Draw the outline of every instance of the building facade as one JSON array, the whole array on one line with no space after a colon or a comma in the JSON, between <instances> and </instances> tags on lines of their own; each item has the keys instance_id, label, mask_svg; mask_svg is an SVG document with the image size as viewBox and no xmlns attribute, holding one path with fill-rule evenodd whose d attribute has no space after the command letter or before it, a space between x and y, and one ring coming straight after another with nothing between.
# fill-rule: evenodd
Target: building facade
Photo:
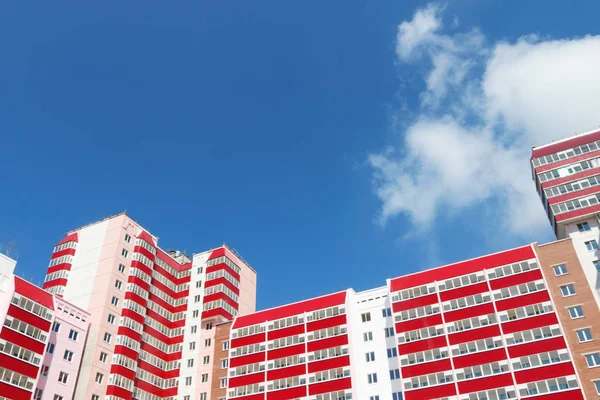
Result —
<instances>
[{"instance_id":1,"label":"building facade","mask_svg":"<svg viewBox=\"0 0 600 400\"><path fill-rule=\"evenodd\" d=\"M600 304L600 280L598 275L600 268L600 253L599 249L600 237L600 150L600 130L595 130L541 146L532 148L531 163L532 177L548 218L558 239L571 238L582 264L584 272L597 304Z\"/></svg>"},{"instance_id":2,"label":"building facade","mask_svg":"<svg viewBox=\"0 0 600 400\"><path fill-rule=\"evenodd\" d=\"M598 311L571 239L540 246L535 244L388 280L386 287L355 293L352 289L235 318L231 331L228 389L228 399L245 400L274 400L297 399L324 400L358 399L363 400L406 400L548 399L593 399L600 394L600 355L594 341L600 339Z\"/></svg>"},{"instance_id":3,"label":"building facade","mask_svg":"<svg viewBox=\"0 0 600 400\"><path fill-rule=\"evenodd\" d=\"M88 313L58 298L38 287L14 275L15 261L0 253L0 318L3 323L0 332L0 399L9 399L72 400L88 328Z\"/></svg>"},{"instance_id":4,"label":"building facade","mask_svg":"<svg viewBox=\"0 0 600 400\"><path fill-rule=\"evenodd\" d=\"M242 314L255 311L256 273L239 255L225 245L190 257L178 251L165 251L158 246L158 239L123 213L70 232L54 247L43 288L89 312L90 325L74 397L75 400L124 399L156 400L161 399L193 399L210 394L214 358L215 326Z\"/></svg>"}]
</instances>

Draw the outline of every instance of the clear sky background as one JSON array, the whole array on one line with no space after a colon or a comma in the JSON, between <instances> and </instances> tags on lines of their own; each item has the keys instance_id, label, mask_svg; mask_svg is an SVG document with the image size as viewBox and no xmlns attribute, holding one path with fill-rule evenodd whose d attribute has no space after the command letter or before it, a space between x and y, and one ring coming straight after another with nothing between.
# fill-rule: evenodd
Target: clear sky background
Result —
<instances>
[{"instance_id":1,"label":"clear sky background","mask_svg":"<svg viewBox=\"0 0 600 400\"><path fill-rule=\"evenodd\" d=\"M432 4L410 1L232 1L22 2L5 2L0 13L0 243L15 239L20 254L16 273L41 284L54 245L69 230L123 211L160 238L158 245L197 253L225 242L239 251L258 272L258 308L265 308L352 287L357 291L383 285L388 278L532 242L552 240L552 233L535 196L527 160L530 147L600 126L600 43L597 19L600 3L595 2L461 0Z\"/></svg>"}]
</instances>

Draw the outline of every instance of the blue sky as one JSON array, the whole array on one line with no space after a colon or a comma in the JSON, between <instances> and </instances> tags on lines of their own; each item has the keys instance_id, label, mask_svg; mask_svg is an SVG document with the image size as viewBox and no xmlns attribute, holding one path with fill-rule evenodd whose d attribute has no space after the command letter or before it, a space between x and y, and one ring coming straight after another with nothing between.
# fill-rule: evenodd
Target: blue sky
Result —
<instances>
[{"instance_id":1,"label":"blue sky","mask_svg":"<svg viewBox=\"0 0 600 400\"><path fill-rule=\"evenodd\" d=\"M53 245L69 230L124 210L158 237L161 247L199 252L226 242L239 251L259 273L258 303L259 309L352 287L361 290L384 285L387 278L552 237L533 193L525 153L530 146L600 126L597 104L585 100L599 93L584 65L596 67L598 41L593 30L600 5L592 1L569 5L544 1L513 2L462 0L442 4L402 1L329 1L323 2L240 1L228 2L65 2L49 4L24 1L6 3L0 16L0 113L2 197L0 211L0 242L15 240L20 253L17 273L34 282L42 282ZM558 119L555 110L569 111L574 106L579 114ZM569 64L556 61L572 50ZM546 78L527 91L527 81ZM473 164L477 173L463 175ZM514 175L522 175L518 184L512 185ZM519 89L503 91L516 83ZM496 165L492 170L482 159Z\"/></svg>"}]
</instances>

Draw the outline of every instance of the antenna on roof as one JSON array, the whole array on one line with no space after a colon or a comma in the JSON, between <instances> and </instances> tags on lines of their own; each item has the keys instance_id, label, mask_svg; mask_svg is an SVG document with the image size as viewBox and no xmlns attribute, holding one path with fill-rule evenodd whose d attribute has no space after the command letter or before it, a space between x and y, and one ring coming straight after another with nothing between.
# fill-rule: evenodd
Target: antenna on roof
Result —
<instances>
[{"instance_id":1,"label":"antenna on roof","mask_svg":"<svg viewBox=\"0 0 600 400\"><path fill-rule=\"evenodd\" d=\"M2 253L11 258L17 261L19 254L18 250L16 248L16 244L14 240L11 240L6 243L0 243L0 253Z\"/></svg>"}]
</instances>

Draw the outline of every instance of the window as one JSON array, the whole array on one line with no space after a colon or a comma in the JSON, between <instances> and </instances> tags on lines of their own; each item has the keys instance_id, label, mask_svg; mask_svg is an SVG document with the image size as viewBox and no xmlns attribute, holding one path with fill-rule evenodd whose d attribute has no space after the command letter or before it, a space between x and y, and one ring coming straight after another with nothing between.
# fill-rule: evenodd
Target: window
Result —
<instances>
[{"instance_id":1,"label":"window","mask_svg":"<svg viewBox=\"0 0 600 400\"><path fill-rule=\"evenodd\" d=\"M111 300L111 304L116 307L118 306L119 300L116 296L113 296Z\"/></svg>"},{"instance_id":2,"label":"window","mask_svg":"<svg viewBox=\"0 0 600 400\"><path fill-rule=\"evenodd\" d=\"M122 282L120 280L116 280L115 283L115 288L119 290L121 290L122 286Z\"/></svg>"},{"instance_id":3,"label":"window","mask_svg":"<svg viewBox=\"0 0 600 400\"><path fill-rule=\"evenodd\" d=\"M71 328L69 335L69 339L75 341L77 341L79 333L76 331L72 329Z\"/></svg>"},{"instance_id":4,"label":"window","mask_svg":"<svg viewBox=\"0 0 600 400\"><path fill-rule=\"evenodd\" d=\"M103 352L101 352L100 355L99 360L104 363L106 363L107 359L107 353Z\"/></svg>"},{"instance_id":5,"label":"window","mask_svg":"<svg viewBox=\"0 0 600 400\"><path fill-rule=\"evenodd\" d=\"M192 382L192 377L186 377L185 380L185 384L186 386L190 386Z\"/></svg>"},{"instance_id":6,"label":"window","mask_svg":"<svg viewBox=\"0 0 600 400\"><path fill-rule=\"evenodd\" d=\"M371 384L377 383L377 374L375 373L371 373L369 374L368 375L368 383Z\"/></svg>"},{"instance_id":7,"label":"window","mask_svg":"<svg viewBox=\"0 0 600 400\"><path fill-rule=\"evenodd\" d=\"M107 320L111 325L114 324L115 320L115 315L111 314L109 314Z\"/></svg>"},{"instance_id":8,"label":"window","mask_svg":"<svg viewBox=\"0 0 600 400\"><path fill-rule=\"evenodd\" d=\"M208 382L208 374L202 374L201 377L201 383L205 383Z\"/></svg>"},{"instance_id":9,"label":"window","mask_svg":"<svg viewBox=\"0 0 600 400\"><path fill-rule=\"evenodd\" d=\"M201 301L201 295L195 295L194 298L194 302L197 303Z\"/></svg>"},{"instance_id":10,"label":"window","mask_svg":"<svg viewBox=\"0 0 600 400\"><path fill-rule=\"evenodd\" d=\"M99 395L93 394L91 398L91 400L99 400Z\"/></svg>"},{"instance_id":11,"label":"window","mask_svg":"<svg viewBox=\"0 0 600 400\"><path fill-rule=\"evenodd\" d=\"M129 234L125 234L125 241L128 243L132 242L131 241L131 236Z\"/></svg>"},{"instance_id":12,"label":"window","mask_svg":"<svg viewBox=\"0 0 600 400\"><path fill-rule=\"evenodd\" d=\"M63 396L61 396L57 394L55 394L53 398L53 400L62 400L64 399Z\"/></svg>"},{"instance_id":13,"label":"window","mask_svg":"<svg viewBox=\"0 0 600 400\"><path fill-rule=\"evenodd\" d=\"M207 400L207 394L208 393L204 392L200 394L200 399L198 400Z\"/></svg>"},{"instance_id":14,"label":"window","mask_svg":"<svg viewBox=\"0 0 600 400\"><path fill-rule=\"evenodd\" d=\"M52 327L52 331L57 332L59 332L61 324L57 322L54 322Z\"/></svg>"},{"instance_id":15,"label":"window","mask_svg":"<svg viewBox=\"0 0 600 400\"><path fill-rule=\"evenodd\" d=\"M582 222L584 223L578 223L577 225L577 229L580 231L578 232L590 231L591 228L587 222Z\"/></svg>"},{"instance_id":16,"label":"window","mask_svg":"<svg viewBox=\"0 0 600 400\"><path fill-rule=\"evenodd\" d=\"M195 350L195 342L190 342L189 345L189 349L191 350Z\"/></svg>"},{"instance_id":17,"label":"window","mask_svg":"<svg viewBox=\"0 0 600 400\"><path fill-rule=\"evenodd\" d=\"M394 336L394 328L392 327L388 327L390 328L384 328L385 332L385 337L390 337Z\"/></svg>"},{"instance_id":18,"label":"window","mask_svg":"<svg viewBox=\"0 0 600 400\"><path fill-rule=\"evenodd\" d=\"M40 400L42 396L43 392L43 390L38 388L36 388L33 399L36 400Z\"/></svg>"},{"instance_id":19,"label":"window","mask_svg":"<svg viewBox=\"0 0 600 400\"><path fill-rule=\"evenodd\" d=\"M594 260L593 262L594 266L597 271L600 271L600 260Z\"/></svg>"},{"instance_id":20,"label":"window","mask_svg":"<svg viewBox=\"0 0 600 400\"><path fill-rule=\"evenodd\" d=\"M575 292L574 285L572 284L566 284L568 285L564 285L560 286L561 294L562 292L563 297L571 296L576 294Z\"/></svg>"},{"instance_id":21,"label":"window","mask_svg":"<svg viewBox=\"0 0 600 400\"><path fill-rule=\"evenodd\" d=\"M202 284L202 281L197 281L196 284L196 288L201 288Z\"/></svg>"},{"instance_id":22,"label":"window","mask_svg":"<svg viewBox=\"0 0 600 400\"><path fill-rule=\"evenodd\" d=\"M403 400L402 393L403 392L395 392L394 394L393 392L393 396L392 400Z\"/></svg>"},{"instance_id":23,"label":"window","mask_svg":"<svg viewBox=\"0 0 600 400\"><path fill-rule=\"evenodd\" d=\"M226 388L227 386L227 378L221 378L220 381L220 388Z\"/></svg>"},{"instance_id":24,"label":"window","mask_svg":"<svg viewBox=\"0 0 600 400\"><path fill-rule=\"evenodd\" d=\"M600 353L595 353L586 355L585 356L588 367L593 367L600 366Z\"/></svg>"},{"instance_id":25,"label":"window","mask_svg":"<svg viewBox=\"0 0 600 400\"><path fill-rule=\"evenodd\" d=\"M98 371L95 378L95 382L99 384L102 384L103 378L103 374L99 372Z\"/></svg>"},{"instance_id":26,"label":"window","mask_svg":"<svg viewBox=\"0 0 600 400\"><path fill-rule=\"evenodd\" d=\"M48 375L49 367L50 366L44 365L43 365L41 369L41 374L42 376L46 376Z\"/></svg>"},{"instance_id":27,"label":"window","mask_svg":"<svg viewBox=\"0 0 600 400\"><path fill-rule=\"evenodd\" d=\"M210 362L210 356L204 356L203 359L203 365L208 365Z\"/></svg>"},{"instance_id":28,"label":"window","mask_svg":"<svg viewBox=\"0 0 600 400\"><path fill-rule=\"evenodd\" d=\"M392 315L391 308L386 308L382 310L382 314L384 318L387 317L391 317Z\"/></svg>"},{"instance_id":29,"label":"window","mask_svg":"<svg viewBox=\"0 0 600 400\"><path fill-rule=\"evenodd\" d=\"M124 249L122 249L122 251L121 255L125 258L129 257L128 256L128 250Z\"/></svg>"},{"instance_id":30,"label":"window","mask_svg":"<svg viewBox=\"0 0 600 400\"><path fill-rule=\"evenodd\" d=\"M187 366L188 368L193 367L194 361L194 359L188 359L187 362Z\"/></svg>"},{"instance_id":31,"label":"window","mask_svg":"<svg viewBox=\"0 0 600 400\"><path fill-rule=\"evenodd\" d=\"M229 364L229 362L228 364L229 359L222 359L221 362L221 369L225 369L228 368Z\"/></svg>"},{"instance_id":32,"label":"window","mask_svg":"<svg viewBox=\"0 0 600 400\"><path fill-rule=\"evenodd\" d=\"M394 369L389 371L390 375L390 379L393 380L398 379L400 378L400 374L399 369Z\"/></svg>"},{"instance_id":33,"label":"window","mask_svg":"<svg viewBox=\"0 0 600 400\"><path fill-rule=\"evenodd\" d=\"M47 346L47 351L49 354L53 354L55 346L55 344L53 343L48 343Z\"/></svg>"},{"instance_id":34,"label":"window","mask_svg":"<svg viewBox=\"0 0 600 400\"><path fill-rule=\"evenodd\" d=\"M204 347L210 347L211 345L211 339L209 338L210 339L205 339Z\"/></svg>"},{"instance_id":35,"label":"window","mask_svg":"<svg viewBox=\"0 0 600 400\"><path fill-rule=\"evenodd\" d=\"M396 347L392 347L387 349L387 354L388 358L392 358L397 357L397 349Z\"/></svg>"},{"instance_id":36,"label":"window","mask_svg":"<svg viewBox=\"0 0 600 400\"><path fill-rule=\"evenodd\" d=\"M598 381L594 381L595 389L596 387L597 394L600 394L600 380L596 380Z\"/></svg>"},{"instance_id":37,"label":"window","mask_svg":"<svg viewBox=\"0 0 600 400\"><path fill-rule=\"evenodd\" d=\"M582 329L576 330L577 335L580 343L585 342L587 342L592 340L592 336L590 328L584 328Z\"/></svg>"},{"instance_id":38,"label":"window","mask_svg":"<svg viewBox=\"0 0 600 400\"><path fill-rule=\"evenodd\" d=\"M184 400L190 400L191 398L191 396L189 395L185 395L184 398Z\"/></svg>"},{"instance_id":39,"label":"window","mask_svg":"<svg viewBox=\"0 0 600 400\"><path fill-rule=\"evenodd\" d=\"M376 396L371 396L370 395L369 400L379 400L379 395L374 395Z\"/></svg>"},{"instance_id":40,"label":"window","mask_svg":"<svg viewBox=\"0 0 600 400\"><path fill-rule=\"evenodd\" d=\"M564 275L568 273L567 268L565 264L561 264L553 267L555 275L558 276Z\"/></svg>"},{"instance_id":41,"label":"window","mask_svg":"<svg viewBox=\"0 0 600 400\"><path fill-rule=\"evenodd\" d=\"M191 333L193 334L197 332L197 326L195 325L191 327Z\"/></svg>"},{"instance_id":42,"label":"window","mask_svg":"<svg viewBox=\"0 0 600 400\"><path fill-rule=\"evenodd\" d=\"M192 316L193 318L197 318L199 315L199 310L193 310Z\"/></svg>"},{"instance_id":43,"label":"window","mask_svg":"<svg viewBox=\"0 0 600 400\"><path fill-rule=\"evenodd\" d=\"M361 314L362 323L371 321L371 316L370 312L365 313Z\"/></svg>"},{"instance_id":44,"label":"window","mask_svg":"<svg viewBox=\"0 0 600 400\"><path fill-rule=\"evenodd\" d=\"M113 335L109 334L111 333L105 332L104 336L104 340L106 343L110 343L111 341L111 336Z\"/></svg>"},{"instance_id":45,"label":"window","mask_svg":"<svg viewBox=\"0 0 600 400\"><path fill-rule=\"evenodd\" d=\"M598 250L598 245L596 240L593 240L585 242L586 248L590 251L594 250Z\"/></svg>"},{"instance_id":46,"label":"window","mask_svg":"<svg viewBox=\"0 0 600 400\"><path fill-rule=\"evenodd\" d=\"M125 266L123 264L119 264L118 269L118 270L120 273L124 273L125 269Z\"/></svg>"},{"instance_id":47,"label":"window","mask_svg":"<svg viewBox=\"0 0 600 400\"><path fill-rule=\"evenodd\" d=\"M574 319L583 317L584 315L583 311L581 306L572 306L574 307L569 307L568 309L571 319Z\"/></svg>"},{"instance_id":48,"label":"window","mask_svg":"<svg viewBox=\"0 0 600 400\"><path fill-rule=\"evenodd\" d=\"M66 350L65 351L63 357L63 359L69 362L71 362L73 358L74 353L72 351Z\"/></svg>"},{"instance_id":49,"label":"window","mask_svg":"<svg viewBox=\"0 0 600 400\"><path fill-rule=\"evenodd\" d=\"M373 339L373 337L372 332L365 332L363 335L364 340L365 342L372 341Z\"/></svg>"},{"instance_id":50,"label":"window","mask_svg":"<svg viewBox=\"0 0 600 400\"><path fill-rule=\"evenodd\" d=\"M59 374L58 381L65 384L67 383L69 374L66 373L62 371Z\"/></svg>"},{"instance_id":51,"label":"window","mask_svg":"<svg viewBox=\"0 0 600 400\"><path fill-rule=\"evenodd\" d=\"M222 348L224 351L229 349L229 341L224 341L222 344Z\"/></svg>"},{"instance_id":52,"label":"window","mask_svg":"<svg viewBox=\"0 0 600 400\"><path fill-rule=\"evenodd\" d=\"M365 353L366 358L366 362L373 362L375 359L375 353L373 352L367 352L369 353Z\"/></svg>"},{"instance_id":53,"label":"window","mask_svg":"<svg viewBox=\"0 0 600 400\"><path fill-rule=\"evenodd\" d=\"M212 322L208 322L206 325L205 329L207 330L211 330L213 326L213 323Z\"/></svg>"}]
</instances>

